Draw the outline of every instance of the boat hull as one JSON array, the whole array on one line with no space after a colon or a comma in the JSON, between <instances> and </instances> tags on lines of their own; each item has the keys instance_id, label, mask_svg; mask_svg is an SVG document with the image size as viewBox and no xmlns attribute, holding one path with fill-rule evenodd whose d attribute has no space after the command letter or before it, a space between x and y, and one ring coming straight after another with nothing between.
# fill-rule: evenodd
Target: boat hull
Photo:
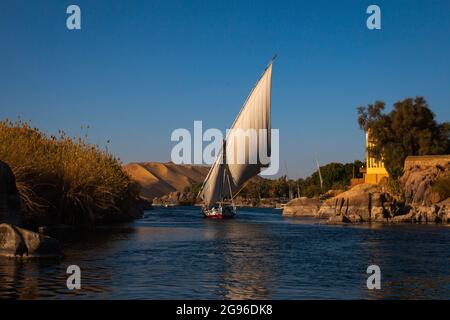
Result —
<instances>
[{"instance_id":1,"label":"boat hull","mask_svg":"<svg viewBox=\"0 0 450 320\"><path fill-rule=\"evenodd\" d=\"M221 207L208 209L206 208L202 208L202 213L205 218L220 219L230 219L235 218L236 214L236 207L232 206L224 206L226 207Z\"/></svg>"}]
</instances>

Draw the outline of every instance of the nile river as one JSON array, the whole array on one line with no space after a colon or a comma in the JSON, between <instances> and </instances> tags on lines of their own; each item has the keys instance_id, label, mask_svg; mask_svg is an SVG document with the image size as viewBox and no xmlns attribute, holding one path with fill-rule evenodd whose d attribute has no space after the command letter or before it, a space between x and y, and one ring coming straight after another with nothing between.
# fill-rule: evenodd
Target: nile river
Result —
<instances>
[{"instance_id":1,"label":"nile river","mask_svg":"<svg viewBox=\"0 0 450 320\"><path fill-rule=\"evenodd\" d=\"M127 225L99 228L94 232L75 233L65 232L58 235L63 244L65 256L61 261L19 261L0 259L0 298L37 299L251 299L450 299L450 227L436 225L346 226L321 225L318 220L303 218L284 218L279 210L265 209L240 209L237 219L220 221L203 219L196 207L176 207L148 210L143 218ZM381 268L381 290L368 290L366 284L368 266L374 264ZM68 265L78 265L81 269L81 289L70 291L66 285Z\"/></svg>"}]
</instances>

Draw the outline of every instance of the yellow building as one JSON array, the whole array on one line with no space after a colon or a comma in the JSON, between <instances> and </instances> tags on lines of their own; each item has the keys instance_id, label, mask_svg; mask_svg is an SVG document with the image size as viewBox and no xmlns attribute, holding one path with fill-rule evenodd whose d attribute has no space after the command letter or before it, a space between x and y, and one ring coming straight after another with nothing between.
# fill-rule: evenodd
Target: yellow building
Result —
<instances>
[{"instance_id":1,"label":"yellow building","mask_svg":"<svg viewBox=\"0 0 450 320\"><path fill-rule=\"evenodd\" d=\"M378 160L374 157L370 155L369 149L376 143L370 136L369 131L366 131L366 169L364 175L364 182L372 184L378 184L383 177L388 177L388 173L385 168L384 164L382 160Z\"/></svg>"}]
</instances>

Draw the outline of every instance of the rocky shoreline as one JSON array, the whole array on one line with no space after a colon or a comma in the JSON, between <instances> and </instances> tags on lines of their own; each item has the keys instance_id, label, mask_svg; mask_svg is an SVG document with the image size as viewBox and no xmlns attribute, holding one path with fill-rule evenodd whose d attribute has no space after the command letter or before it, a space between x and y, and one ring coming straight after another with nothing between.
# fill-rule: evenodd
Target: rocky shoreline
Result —
<instances>
[{"instance_id":1,"label":"rocky shoreline","mask_svg":"<svg viewBox=\"0 0 450 320\"><path fill-rule=\"evenodd\" d=\"M305 197L300 197L302 198L297 198L290 201L283 209L283 215L290 216L317 216L322 202L318 199L313 199Z\"/></svg>"},{"instance_id":2,"label":"rocky shoreline","mask_svg":"<svg viewBox=\"0 0 450 320\"><path fill-rule=\"evenodd\" d=\"M62 251L59 242L55 239L45 235L31 231L9 224L0 224L0 256L14 258L57 258L62 257Z\"/></svg>"},{"instance_id":3,"label":"rocky shoreline","mask_svg":"<svg viewBox=\"0 0 450 320\"><path fill-rule=\"evenodd\" d=\"M197 197L197 195L191 192L182 192L176 191L160 197L155 198L151 201L153 206L191 206L196 205L200 206L202 204ZM251 198L247 199L239 196L234 199L234 204L238 207L270 208L280 208L281 204L280 200L276 198L253 199Z\"/></svg>"},{"instance_id":4,"label":"rocky shoreline","mask_svg":"<svg viewBox=\"0 0 450 320\"><path fill-rule=\"evenodd\" d=\"M0 160L0 257L17 258L57 258L62 256L61 246L57 240L45 234L48 230L56 227L62 225L69 227L78 227L61 223L49 223L44 219L36 220L40 223L37 225L31 225L27 220L23 212L23 206L21 196L16 184L16 179L10 166L4 162ZM112 214L107 217L109 219L100 219L103 217L97 217L97 223L110 223L126 221L141 217L145 209L151 209L151 202L140 199L135 203L131 204L124 215L118 214Z\"/></svg>"},{"instance_id":5,"label":"rocky shoreline","mask_svg":"<svg viewBox=\"0 0 450 320\"><path fill-rule=\"evenodd\" d=\"M0 257L19 258L53 258L62 256L61 248L57 240L42 234L31 231L20 227L23 223L23 218L21 214L21 203L19 194L16 185L15 177L10 167L5 163L0 160Z\"/></svg>"},{"instance_id":6,"label":"rocky shoreline","mask_svg":"<svg viewBox=\"0 0 450 320\"><path fill-rule=\"evenodd\" d=\"M390 191L386 182L378 185L368 184L361 184L325 200L301 198L290 201L283 210L283 215L290 216L311 216L326 220L326 223L334 224L347 223L435 223L450 224L450 197L444 197L433 189L433 185L440 180L448 181L450 174L450 163L448 155L438 158L434 157L432 162L426 159L410 161L406 160L404 174L400 179L401 197Z\"/></svg>"}]
</instances>

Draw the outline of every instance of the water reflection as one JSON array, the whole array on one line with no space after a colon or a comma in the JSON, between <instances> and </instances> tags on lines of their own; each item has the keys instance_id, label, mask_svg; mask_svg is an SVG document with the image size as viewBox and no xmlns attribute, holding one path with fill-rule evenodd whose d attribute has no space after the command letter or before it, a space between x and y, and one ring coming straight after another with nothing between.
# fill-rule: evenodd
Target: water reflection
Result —
<instances>
[{"instance_id":1,"label":"water reflection","mask_svg":"<svg viewBox=\"0 0 450 320\"><path fill-rule=\"evenodd\" d=\"M204 235L208 238L214 238L223 239L220 243L217 249L220 253L218 258L223 265L219 283L218 294L222 299L270 299L273 275L273 256L267 253L271 246L270 239L271 239L270 230L266 225L260 224L243 224L238 221L221 221L222 225L221 228L207 228Z\"/></svg>"},{"instance_id":2,"label":"water reflection","mask_svg":"<svg viewBox=\"0 0 450 320\"><path fill-rule=\"evenodd\" d=\"M366 290L365 294L372 299L426 299L430 297L448 297L450 293L450 276L448 266L450 259L448 253L442 250L448 240L448 233L443 231L442 226L426 225L419 226L399 225L386 228L380 228L380 232L367 232L362 240L361 245L370 253L368 263L379 265L382 272L382 290Z\"/></svg>"},{"instance_id":3,"label":"water reflection","mask_svg":"<svg viewBox=\"0 0 450 320\"><path fill-rule=\"evenodd\" d=\"M283 218L276 210L241 209L237 220L219 221L200 218L197 208L175 208L163 208L148 212L144 218L128 225L104 228L85 233L64 231L54 236L63 241L65 257L58 261L48 261L0 259L0 298L27 299L223 299L402 299L447 299L450 291L449 254L450 228L438 226L381 226L327 226L310 219ZM82 291L69 291L66 287L66 268L72 264L80 265L82 272ZM379 264L382 274L382 290L369 291L366 286L366 269L369 264Z\"/></svg>"},{"instance_id":4,"label":"water reflection","mask_svg":"<svg viewBox=\"0 0 450 320\"><path fill-rule=\"evenodd\" d=\"M119 241L126 235L134 232L134 228L124 227L115 227L111 228L100 228L94 231L75 232L70 230L58 231L53 235L63 242L65 258L57 259L44 259L40 260L32 259L0 259L0 299L22 299L26 300L62 297L82 297L91 293L106 293L110 290L105 285L113 276L114 270L101 264L102 258L115 248L115 241ZM82 266L82 291L71 291L67 289L66 284L67 276L66 271L68 266L73 264Z\"/></svg>"}]
</instances>

